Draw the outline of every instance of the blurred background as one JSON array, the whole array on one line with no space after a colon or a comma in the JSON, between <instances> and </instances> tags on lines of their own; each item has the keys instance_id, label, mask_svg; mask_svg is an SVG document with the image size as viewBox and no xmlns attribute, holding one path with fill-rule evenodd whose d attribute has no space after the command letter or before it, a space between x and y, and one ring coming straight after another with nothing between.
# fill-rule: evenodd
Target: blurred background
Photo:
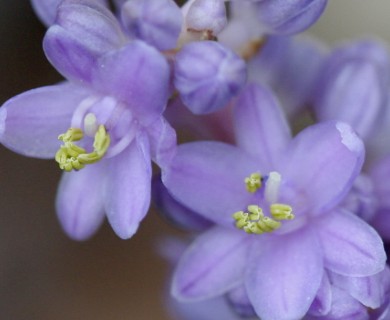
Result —
<instances>
[{"instance_id":1,"label":"blurred background","mask_svg":"<svg viewBox=\"0 0 390 320\"><path fill-rule=\"evenodd\" d=\"M84 242L74 242L64 235L57 221L54 209L54 201L57 183L61 173L54 161L45 161L21 157L0 146L0 319L11 320L30 320L115 319L170 320L164 308L164 293L170 268L156 253L156 245L164 236L177 233L153 213L149 214L135 237L127 241L119 240L106 224L91 240ZM32 88L55 83L61 79L45 59L41 47L41 42L45 29L35 17L28 0L0 0L0 105L14 95ZM331 44L344 39L370 35L383 38L386 42L390 42L390 21L389 17L390 3L385 0L345 0L330 2L325 13L318 23L309 32Z\"/></svg>"}]
</instances>

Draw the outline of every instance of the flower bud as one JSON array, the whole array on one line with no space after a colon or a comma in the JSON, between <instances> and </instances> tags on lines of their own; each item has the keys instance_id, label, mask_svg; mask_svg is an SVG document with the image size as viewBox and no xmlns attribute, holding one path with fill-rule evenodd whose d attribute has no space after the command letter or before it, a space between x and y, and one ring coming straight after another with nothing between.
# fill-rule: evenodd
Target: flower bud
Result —
<instances>
[{"instance_id":1,"label":"flower bud","mask_svg":"<svg viewBox=\"0 0 390 320\"><path fill-rule=\"evenodd\" d=\"M246 71L245 62L230 50L216 42L208 41L190 43L184 46L182 50L177 54L174 69L174 83L176 88L179 92L184 103L193 113L198 114L211 113L225 106L232 97L236 95L245 83L246 79Z\"/></svg>"}]
</instances>

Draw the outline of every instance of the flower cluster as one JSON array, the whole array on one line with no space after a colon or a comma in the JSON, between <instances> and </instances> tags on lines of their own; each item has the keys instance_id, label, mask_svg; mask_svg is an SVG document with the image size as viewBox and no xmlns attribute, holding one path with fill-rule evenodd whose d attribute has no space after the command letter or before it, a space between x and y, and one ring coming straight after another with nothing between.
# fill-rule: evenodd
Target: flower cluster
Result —
<instances>
[{"instance_id":1,"label":"flower cluster","mask_svg":"<svg viewBox=\"0 0 390 320\"><path fill-rule=\"evenodd\" d=\"M118 236L126 240L135 234L153 199L163 215L195 236L195 240L171 259L176 265L172 281L172 307L180 318L201 320L254 318L264 320L335 319L388 319L390 315L390 272L382 239L390 240L390 128L389 90L390 78L390 61L385 45L376 40L362 39L331 48L317 40L296 34L314 24L325 8L327 0L190 0L180 6L172 0L116 0L111 7L106 0L31 0L36 12L48 28L42 45L48 60L65 79L61 83L27 91L7 101L0 109L0 143L25 156L55 159L63 173L56 199L57 214L65 232L74 239L83 240L93 235L106 217ZM160 168L160 174L152 178L152 161Z\"/></svg>"}]
</instances>

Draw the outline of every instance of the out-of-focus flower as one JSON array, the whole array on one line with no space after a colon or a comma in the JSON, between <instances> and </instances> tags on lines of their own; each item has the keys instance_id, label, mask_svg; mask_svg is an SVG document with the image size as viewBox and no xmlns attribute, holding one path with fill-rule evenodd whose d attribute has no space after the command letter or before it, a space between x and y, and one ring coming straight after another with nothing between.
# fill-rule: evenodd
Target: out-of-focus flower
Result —
<instances>
[{"instance_id":1,"label":"out-of-focus flower","mask_svg":"<svg viewBox=\"0 0 390 320\"><path fill-rule=\"evenodd\" d=\"M325 46L316 39L305 36L290 37L284 36L272 36L267 37L261 49L256 55L248 64L248 81L254 81L261 84L266 84L272 87L273 91L277 94L285 111L290 118L299 115L308 106L315 84L315 80L319 77L319 73L323 64L327 50Z\"/></svg>"},{"instance_id":2,"label":"out-of-focus flower","mask_svg":"<svg viewBox=\"0 0 390 320\"><path fill-rule=\"evenodd\" d=\"M319 121L330 120L340 120L349 123L359 135L365 139L377 128L380 120L383 116L387 106L389 82L390 78L390 64L387 50L383 44L377 41L369 40L362 40L352 43L348 43L334 50L324 63L321 70L318 75L316 87L313 93L313 102L316 115Z\"/></svg>"},{"instance_id":3,"label":"out-of-focus flower","mask_svg":"<svg viewBox=\"0 0 390 320\"><path fill-rule=\"evenodd\" d=\"M386 258L381 239L375 231L363 221L338 206L351 187L353 181L360 172L364 156L364 148L361 141L347 124L333 121L315 125L306 129L291 140L289 129L271 93L266 89L250 85L238 99L235 105L235 122L238 147L216 142L196 142L179 146L170 167L163 172L163 181L175 198L193 210L214 222L216 226L198 237L181 258L174 275L172 294L181 301L198 301L220 296L241 285L245 286L248 297L257 315L263 319L299 319L307 313L320 288L324 272L331 272L348 277L367 277L383 271Z\"/></svg>"},{"instance_id":4,"label":"out-of-focus flower","mask_svg":"<svg viewBox=\"0 0 390 320\"><path fill-rule=\"evenodd\" d=\"M72 172L64 173L57 196L57 212L63 227L70 236L76 239L84 239L93 234L104 218L105 212L115 232L122 238L129 238L135 233L140 222L149 209L151 182L151 157L159 164L164 163L175 145L175 133L161 115L167 102L170 71L166 61L157 50L140 41L135 41L125 44L121 44L122 34L115 34L115 19L107 9L95 3L91 6L64 1L58 10L57 24L48 29L44 42L45 51L50 61L70 82L28 91L9 100L0 108L0 142L9 148L24 155L42 158L55 158L61 169Z\"/></svg>"}]
</instances>

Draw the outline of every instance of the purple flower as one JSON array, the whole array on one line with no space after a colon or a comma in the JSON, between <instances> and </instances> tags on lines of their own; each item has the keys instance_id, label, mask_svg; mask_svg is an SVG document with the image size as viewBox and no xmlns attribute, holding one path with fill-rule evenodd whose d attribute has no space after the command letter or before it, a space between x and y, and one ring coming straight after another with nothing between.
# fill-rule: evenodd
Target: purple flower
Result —
<instances>
[{"instance_id":1,"label":"purple flower","mask_svg":"<svg viewBox=\"0 0 390 320\"><path fill-rule=\"evenodd\" d=\"M109 11L95 3L90 6L65 1L59 8L58 23L49 29L44 40L45 51L50 61L70 81L57 85L35 89L14 97L4 104L0 110L0 142L9 148L24 155L41 158L55 158L62 169L74 172L64 173L59 187L56 204L58 216L64 229L74 239L85 239L92 235L103 220L105 213L116 234L122 238L129 238L135 233L140 222L147 212L150 200L151 178L151 157L160 164L167 160L175 145L175 134L162 116L167 100L170 71L166 61L157 50L140 41L135 41L119 47L121 35L115 33L115 22Z\"/></svg>"},{"instance_id":2,"label":"purple flower","mask_svg":"<svg viewBox=\"0 0 390 320\"><path fill-rule=\"evenodd\" d=\"M225 106L231 98L235 96L243 86L246 80L246 68L245 63L242 59L219 43L212 41L203 41L201 42L193 42L185 45L175 57L174 74L174 85L179 92L184 104L195 114L200 114L213 112Z\"/></svg>"},{"instance_id":3,"label":"purple flower","mask_svg":"<svg viewBox=\"0 0 390 320\"><path fill-rule=\"evenodd\" d=\"M197 238L182 257L175 271L172 288L173 295L181 301L198 301L219 296L241 285L245 286L250 301L259 317L263 319L299 319L307 313L320 288L324 272L330 272L349 277L367 277L384 270L386 257L380 237L371 227L351 213L338 207L361 169L364 156L364 148L361 141L347 124L335 121L318 124L307 128L292 139L285 120L272 95L268 90L252 85L241 94L236 103L234 115L238 147L216 142L196 142L179 146L171 164L163 173L163 181L175 198L193 210L216 223L214 227Z\"/></svg>"}]
</instances>

